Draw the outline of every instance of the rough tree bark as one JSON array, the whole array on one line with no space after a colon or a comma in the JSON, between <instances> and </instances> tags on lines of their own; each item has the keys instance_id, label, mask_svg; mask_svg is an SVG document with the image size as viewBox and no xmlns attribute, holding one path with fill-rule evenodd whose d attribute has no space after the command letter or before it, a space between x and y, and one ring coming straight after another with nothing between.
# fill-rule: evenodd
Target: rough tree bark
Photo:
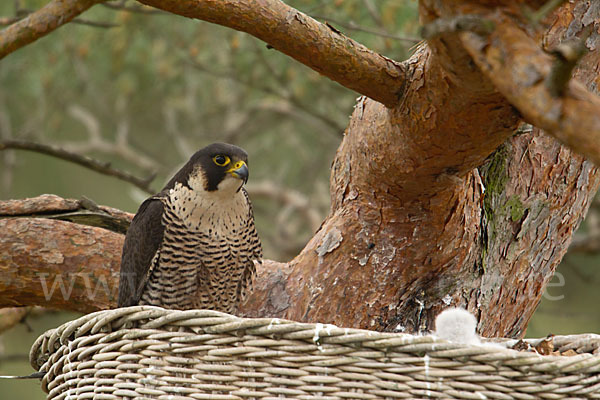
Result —
<instances>
[{"instance_id":1,"label":"rough tree bark","mask_svg":"<svg viewBox=\"0 0 600 400\"><path fill-rule=\"evenodd\" d=\"M595 166L556 140L553 136L595 161L600 162L600 102L590 91L597 87L600 64L598 25L600 9L591 1L570 1L545 20L547 30L534 26L523 17L521 1L420 1L420 10L423 23L474 13L494 26L492 33L443 32L420 47L410 59L400 64L364 52L341 35L323 31L323 26L274 0L253 0L234 7L231 2L206 0L172 1L142 0L147 4L189 17L203 19L247 31L328 76L370 98L360 98L333 163L331 179L331 212L302 252L288 264L267 262L259 271L256 289L243 310L249 316L273 316L390 331L422 331L431 328L434 315L449 304L466 306L479 316L479 333L488 336L521 336L541 297L542 291L564 253L600 182ZM49 303L84 311L114 305L110 290L99 291L93 300L86 296L86 282L70 268L93 261L93 275L110 287L115 287L121 236L108 231L44 219L0 219L0 271L24 286L11 291L10 285L3 288L0 305L39 305L42 289L26 268L35 265L51 274L65 270L77 278L73 289L82 300L67 304L52 296ZM560 96L553 95L548 80L557 61L542 51L582 34L588 25L593 28L586 44L591 52L583 58L575 74L578 81L569 82ZM328 51L307 58L302 53L316 36L321 34ZM547 131L526 130L514 136L523 119ZM44 211L44 206L38 206L17 214L26 215ZM354 68L348 75L338 62ZM352 73L360 77L353 85ZM376 94L365 87L377 87Z\"/></svg>"},{"instance_id":2,"label":"rough tree bark","mask_svg":"<svg viewBox=\"0 0 600 400\"><path fill-rule=\"evenodd\" d=\"M80 14L96 4L105 0L53 0L40 10L11 25L0 32L0 59L14 51L33 42L69 22Z\"/></svg>"}]
</instances>

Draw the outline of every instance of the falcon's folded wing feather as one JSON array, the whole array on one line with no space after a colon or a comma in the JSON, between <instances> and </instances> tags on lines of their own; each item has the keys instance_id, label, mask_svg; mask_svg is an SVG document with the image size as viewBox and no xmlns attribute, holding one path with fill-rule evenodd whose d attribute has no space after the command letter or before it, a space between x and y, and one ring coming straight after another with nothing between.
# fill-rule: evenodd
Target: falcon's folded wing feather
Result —
<instances>
[{"instance_id":1,"label":"falcon's folded wing feather","mask_svg":"<svg viewBox=\"0 0 600 400\"><path fill-rule=\"evenodd\" d=\"M159 248L163 238L164 228L162 222L163 204L158 196L153 196L142 203L129 228L124 244L121 265L118 302L118 307L137 305L140 299L149 274L150 265Z\"/></svg>"}]
</instances>

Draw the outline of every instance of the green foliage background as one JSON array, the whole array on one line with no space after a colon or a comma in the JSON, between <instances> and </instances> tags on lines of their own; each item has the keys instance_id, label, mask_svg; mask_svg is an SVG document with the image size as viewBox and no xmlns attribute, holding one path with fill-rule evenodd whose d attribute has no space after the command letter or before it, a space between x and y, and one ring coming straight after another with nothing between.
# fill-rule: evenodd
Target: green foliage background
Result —
<instances>
[{"instance_id":1,"label":"green foliage background","mask_svg":"<svg viewBox=\"0 0 600 400\"><path fill-rule=\"evenodd\" d=\"M320 216L327 214L329 168L358 95L330 81L251 37L216 25L144 9L145 13L134 13L98 5L81 17L116 25L106 29L72 23L5 58L0 64L0 139L22 139L62 146L105 161L143 177L158 172L152 188L158 191L167 179L196 150L213 141L235 142L250 153L251 182L269 182L302 195ZM45 156L21 151L0 153L0 198L24 198L46 193L75 198L85 195L102 204L133 212L147 194L127 183ZM395 60L407 59L413 42L352 29L356 26L393 36L415 36L418 26L416 1L390 0L293 0L290 5L331 24L354 39ZM599 279L597 257L568 257L560 270L567 285L553 287L550 296L543 302L530 325L528 335L600 331L600 313L594 308L599 299L592 289ZM266 195L254 199L258 229L265 245L266 257L286 261L298 252L315 229L296 209ZM22 356L40 333L75 316L69 313L54 313L29 319L30 329L22 324L0 337L0 374L26 374L32 371ZM0 391L10 398L43 398L37 381L0 381ZM0 16L15 15L14 2L0 2ZM32 11L44 5L44 0L19 1L21 7Z\"/></svg>"}]
</instances>

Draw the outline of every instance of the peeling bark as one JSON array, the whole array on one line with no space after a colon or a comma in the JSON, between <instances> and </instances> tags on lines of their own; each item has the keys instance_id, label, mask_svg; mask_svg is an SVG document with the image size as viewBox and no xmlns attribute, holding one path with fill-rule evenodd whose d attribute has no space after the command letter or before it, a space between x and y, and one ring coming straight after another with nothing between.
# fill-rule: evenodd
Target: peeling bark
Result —
<instances>
[{"instance_id":1,"label":"peeling bark","mask_svg":"<svg viewBox=\"0 0 600 400\"><path fill-rule=\"evenodd\" d=\"M302 321L321 321L381 330L422 331L431 328L434 316L449 304L466 306L480 317L478 330L483 335L522 336L547 282L554 272L598 187L598 172L595 167L552 139L537 132L510 138L518 123L518 115L507 98L496 91L496 81L472 68L470 55L461 49L459 34L430 41L428 49L423 49L407 62L411 77L402 103L390 111L368 100L359 101L333 166L331 185L333 210L321 230L291 264L292 270L288 284L294 307L287 310L284 317ZM317 257L318 248L332 229L338 229L344 239L338 248L323 258ZM596 51L589 54L577 73L577 77L586 76L588 84L597 79L598 55ZM499 144L508 139L505 147L494 155L480 173L472 168L483 164L484 160ZM556 42L565 31L554 27L543 41ZM494 42L488 45L488 53L493 51Z\"/></svg>"},{"instance_id":2,"label":"peeling bark","mask_svg":"<svg viewBox=\"0 0 600 400\"><path fill-rule=\"evenodd\" d=\"M106 309L116 303L121 252L123 236L103 229L43 218L6 218L0 220L0 277L1 307L29 305L40 305L45 307L89 312L99 309Z\"/></svg>"}]
</instances>

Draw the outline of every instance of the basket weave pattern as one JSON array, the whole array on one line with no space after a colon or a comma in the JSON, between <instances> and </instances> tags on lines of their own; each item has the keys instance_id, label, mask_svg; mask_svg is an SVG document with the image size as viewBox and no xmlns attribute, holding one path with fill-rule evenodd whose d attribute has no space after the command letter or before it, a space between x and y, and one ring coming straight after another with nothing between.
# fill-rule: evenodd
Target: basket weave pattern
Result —
<instances>
[{"instance_id":1,"label":"basket weave pattern","mask_svg":"<svg viewBox=\"0 0 600 400\"><path fill-rule=\"evenodd\" d=\"M173 311L155 307L138 306L94 313L67 323L40 336L31 349L30 360L35 369L48 372L42 380L42 389L48 393L48 399L211 399L218 400L241 399L425 399L432 398L455 399L572 399L600 398L600 335L585 335L554 337L555 348L575 350L579 354L572 356L541 356L535 353L510 350L497 345L472 346L446 342L431 336L418 336L339 328L329 325L299 323L275 319L246 319L208 310Z\"/></svg>"}]
</instances>

